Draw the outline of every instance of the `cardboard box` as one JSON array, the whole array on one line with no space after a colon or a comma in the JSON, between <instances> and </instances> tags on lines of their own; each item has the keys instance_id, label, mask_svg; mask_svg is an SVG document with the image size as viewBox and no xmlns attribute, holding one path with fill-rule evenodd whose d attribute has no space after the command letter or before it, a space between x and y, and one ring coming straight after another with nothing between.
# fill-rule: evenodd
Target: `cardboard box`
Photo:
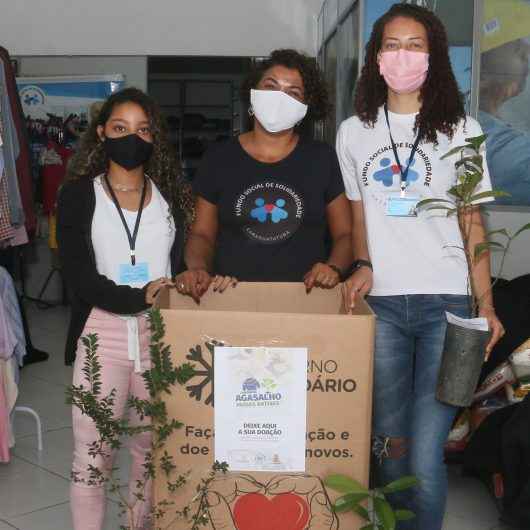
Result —
<instances>
[{"instance_id":1,"label":"cardboard box","mask_svg":"<svg viewBox=\"0 0 530 530\"><path fill-rule=\"evenodd\" d=\"M199 305L173 290L161 293L158 302L166 327L165 343L170 345L174 364L193 362L197 373L184 387L179 387L167 400L168 413L185 424L168 442L167 449L175 458L180 472L191 471L188 485L173 495L168 494L164 479L160 475L155 484L155 500L170 499L182 508L195 494L197 484L209 471L214 461L213 424L214 394L212 372L212 355L215 344L234 346L308 347L306 474L302 475L270 473L230 473L224 478L213 483L208 500L210 507L210 524L204 528L231 530L327 530L339 527L354 530L363 525L351 515L341 516L339 521L330 509L330 500L336 497L336 493L324 489L322 479L333 473L348 474L367 486L369 473L374 329L375 317L367 305L360 301L353 315L344 312L340 288L329 290L315 289L308 295L303 284L246 283L220 294L209 291ZM191 527L180 520L168 528L185 529Z\"/></svg>"}]
</instances>

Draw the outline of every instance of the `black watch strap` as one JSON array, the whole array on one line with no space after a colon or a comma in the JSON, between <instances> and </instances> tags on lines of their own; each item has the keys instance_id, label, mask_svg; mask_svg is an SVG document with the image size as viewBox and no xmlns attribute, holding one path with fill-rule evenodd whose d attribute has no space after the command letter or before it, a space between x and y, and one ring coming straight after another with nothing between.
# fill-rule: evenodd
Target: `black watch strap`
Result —
<instances>
[{"instance_id":1,"label":"black watch strap","mask_svg":"<svg viewBox=\"0 0 530 530\"><path fill-rule=\"evenodd\" d=\"M355 261L355 269L358 269L364 266L364 267L368 267L369 269L373 271L373 266L371 262L368 260L360 259Z\"/></svg>"}]
</instances>

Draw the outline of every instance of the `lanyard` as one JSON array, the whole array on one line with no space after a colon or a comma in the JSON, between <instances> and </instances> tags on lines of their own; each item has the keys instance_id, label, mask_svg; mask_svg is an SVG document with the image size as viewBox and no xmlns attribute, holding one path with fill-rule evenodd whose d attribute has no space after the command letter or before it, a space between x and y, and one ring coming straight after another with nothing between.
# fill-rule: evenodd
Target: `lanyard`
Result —
<instances>
[{"instance_id":1,"label":"lanyard","mask_svg":"<svg viewBox=\"0 0 530 530\"><path fill-rule=\"evenodd\" d=\"M407 178L410 167L418 148L420 140L421 131L419 131L417 136L412 147L406 168L403 170L399 157L396 145L392 136L389 120L387 104L384 105L385 116L390 138L395 159L396 164L398 165L401 177L401 182L400 186L401 190L401 196L404 196L407 185Z\"/></svg>"},{"instance_id":2,"label":"lanyard","mask_svg":"<svg viewBox=\"0 0 530 530\"><path fill-rule=\"evenodd\" d=\"M135 246L139 228L146 195L147 183L145 177L139 206L134 228L133 234L131 234L123 213L115 194L114 191L110 185L107 175L105 175L105 181L112 199L117 209L126 232L129 241L131 262L132 267L136 264L135 253Z\"/></svg>"}]
</instances>

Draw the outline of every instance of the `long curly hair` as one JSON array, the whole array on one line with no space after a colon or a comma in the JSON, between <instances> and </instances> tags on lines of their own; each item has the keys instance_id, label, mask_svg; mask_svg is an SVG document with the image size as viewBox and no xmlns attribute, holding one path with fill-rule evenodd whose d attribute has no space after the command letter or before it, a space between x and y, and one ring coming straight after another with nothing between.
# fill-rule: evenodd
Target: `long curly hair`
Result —
<instances>
[{"instance_id":1,"label":"long curly hair","mask_svg":"<svg viewBox=\"0 0 530 530\"><path fill-rule=\"evenodd\" d=\"M108 171L110 161L103 147L103 143L99 137L97 130L99 126L104 127L111 116L116 106L127 103L135 103L141 107L148 118L153 139L153 153L145 168L145 172L155 183L170 206L172 213L183 212L187 227L191 224L193 213L193 196L190 185L181 177L179 165L174 155L173 150L167 139L166 125L158 106L154 100L139 89L133 88L126 88L110 96L104 103L81 140L79 148L68 165L67 179L92 179Z\"/></svg>"},{"instance_id":2,"label":"long curly hair","mask_svg":"<svg viewBox=\"0 0 530 530\"><path fill-rule=\"evenodd\" d=\"M250 104L250 90L256 88L267 70L275 66L281 66L298 71L301 75L304 87L305 102L308 106L308 113L300 125L304 125L308 122L314 122L324 120L332 108L326 83L323 74L315 60L302 53L292 49L276 49L265 60L257 62L241 86L241 96L244 102Z\"/></svg>"},{"instance_id":3,"label":"long curly hair","mask_svg":"<svg viewBox=\"0 0 530 530\"><path fill-rule=\"evenodd\" d=\"M365 59L355 96L355 107L356 113L362 122L372 127L377 120L379 108L387 101L387 86L379 71L377 58L382 46L383 35L386 24L398 17L410 18L420 23L425 27L428 38L429 50L429 67L426 79L420 91L421 108L415 122L415 131L420 131L420 140L437 145L437 132L452 138L458 123L466 118L463 100L450 64L447 35L443 24L433 12L425 8L413 5L400 3L394 5L381 17L375 22L371 35L366 47Z\"/></svg>"}]
</instances>

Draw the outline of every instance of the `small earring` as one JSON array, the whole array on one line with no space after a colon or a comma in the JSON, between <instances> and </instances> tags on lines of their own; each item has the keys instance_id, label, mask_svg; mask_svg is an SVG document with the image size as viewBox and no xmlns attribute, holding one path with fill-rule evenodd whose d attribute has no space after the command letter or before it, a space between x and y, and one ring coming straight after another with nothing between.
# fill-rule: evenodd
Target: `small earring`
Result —
<instances>
[{"instance_id":1,"label":"small earring","mask_svg":"<svg viewBox=\"0 0 530 530\"><path fill-rule=\"evenodd\" d=\"M254 115L254 110L252 106L253 105L249 106L248 111L248 115L251 117L255 116Z\"/></svg>"}]
</instances>

